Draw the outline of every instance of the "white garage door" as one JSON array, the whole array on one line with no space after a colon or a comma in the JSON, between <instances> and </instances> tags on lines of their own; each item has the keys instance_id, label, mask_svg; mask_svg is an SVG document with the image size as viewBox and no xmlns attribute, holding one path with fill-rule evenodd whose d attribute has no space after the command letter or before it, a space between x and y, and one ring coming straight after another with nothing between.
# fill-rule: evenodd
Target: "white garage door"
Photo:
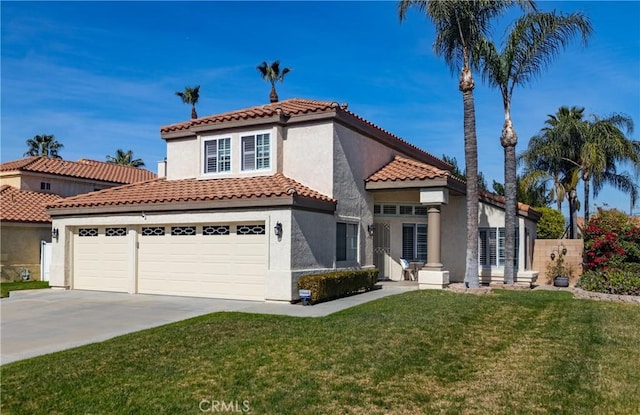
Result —
<instances>
[{"instance_id":1,"label":"white garage door","mask_svg":"<svg viewBox=\"0 0 640 415\"><path fill-rule=\"evenodd\" d=\"M140 231L138 257L138 293L255 300L264 300L264 283L267 257L265 227L263 223L244 224L200 225L175 225L142 227Z\"/></svg>"},{"instance_id":2,"label":"white garage door","mask_svg":"<svg viewBox=\"0 0 640 415\"><path fill-rule=\"evenodd\" d=\"M73 271L73 288L77 289L124 292L128 292L129 272L129 248L126 227L81 227L74 232L73 241L73 260L74 264Z\"/></svg>"}]
</instances>

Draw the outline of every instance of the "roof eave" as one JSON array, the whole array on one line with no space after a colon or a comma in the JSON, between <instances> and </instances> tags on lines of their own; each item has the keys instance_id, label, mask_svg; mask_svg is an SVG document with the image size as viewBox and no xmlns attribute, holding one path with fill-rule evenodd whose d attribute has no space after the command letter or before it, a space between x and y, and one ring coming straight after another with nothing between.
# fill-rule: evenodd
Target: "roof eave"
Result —
<instances>
[{"instance_id":1,"label":"roof eave","mask_svg":"<svg viewBox=\"0 0 640 415\"><path fill-rule=\"evenodd\" d=\"M52 217L72 216L76 215L99 214L179 211L193 211L266 207L289 206L331 212L335 211L335 203L307 197L286 195L282 196L239 198L220 200L147 203L136 203L90 206L48 207L46 211Z\"/></svg>"}]
</instances>

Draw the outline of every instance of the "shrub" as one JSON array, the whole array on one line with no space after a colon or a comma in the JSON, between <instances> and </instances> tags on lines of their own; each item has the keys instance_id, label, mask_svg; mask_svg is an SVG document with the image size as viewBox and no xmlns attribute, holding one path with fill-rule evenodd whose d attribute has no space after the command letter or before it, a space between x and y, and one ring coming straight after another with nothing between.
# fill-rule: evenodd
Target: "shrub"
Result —
<instances>
[{"instance_id":1,"label":"shrub","mask_svg":"<svg viewBox=\"0 0 640 415\"><path fill-rule=\"evenodd\" d=\"M548 207L536 207L535 209L541 213L541 217L536 226L537 239L558 239L563 235L565 228L565 220L561 212L555 209Z\"/></svg>"},{"instance_id":2,"label":"shrub","mask_svg":"<svg viewBox=\"0 0 640 415\"><path fill-rule=\"evenodd\" d=\"M588 291L622 295L640 295L640 274L632 271L612 270L614 271L588 271L583 274L578 282L577 286Z\"/></svg>"},{"instance_id":3,"label":"shrub","mask_svg":"<svg viewBox=\"0 0 640 415\"><path fill-rule=\"evenodd\" d=\"M611 269L628 270L635 270L640 262L640 226L634 226L629 217L623 213L614 209L610 210L598 209L598 215L590 219L584 230L585 246L585 267L589 270L607 270Z\"/></svg>"},{"instance_id":4,"label":"shrub","mask_svg":"<svg viewBox=\"0 0 640 415\"><path fill-rule=\"evenodd\" d=\"M313 303L346 296L363 290L370 291L377 282L379 270L375 269L368 269L366 270L356 270L338 271L320 274L305 275L299 278L297 285L299 289L306 289L311 291L311 300Z\"/></svg>"}]
</instances>

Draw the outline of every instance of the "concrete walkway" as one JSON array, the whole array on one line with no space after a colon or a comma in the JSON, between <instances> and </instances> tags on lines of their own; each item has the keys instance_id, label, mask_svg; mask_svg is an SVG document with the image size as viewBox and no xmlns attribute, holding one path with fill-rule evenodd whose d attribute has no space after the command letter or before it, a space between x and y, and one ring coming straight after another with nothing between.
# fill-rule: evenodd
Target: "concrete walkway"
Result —
<instances>
[{"instance_id":1,"label":"concrete walkway","mask_svg":"<svg viewBox=\"0 0 640 415\"><path fill-rule=\"evenodd\" d=\"M71 290L33 290L12 292L10 297L0 300L0 363L3 364L105 340L121 335L210 313L227 311L308 317L322 317L376 299L417 289L417 284L385 281L380 283L381 289L353 296L311 306L296 304L163 296Z\"/></svg>"}]
</instances>

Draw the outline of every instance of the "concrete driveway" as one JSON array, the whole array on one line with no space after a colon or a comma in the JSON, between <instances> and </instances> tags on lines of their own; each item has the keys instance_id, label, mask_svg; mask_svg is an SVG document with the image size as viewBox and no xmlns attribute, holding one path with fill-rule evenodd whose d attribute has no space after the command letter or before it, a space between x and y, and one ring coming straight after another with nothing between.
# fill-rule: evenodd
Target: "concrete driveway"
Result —
<instances>
[{"instance_id":1,"label":"concrete driveway","mask_svg":"<svg viewBox=\"0 0 640 415\"><path fill-rule=\"evenodd\" d=\"M386 296L417 289L417 286L389 282L383 283L381 289L350 297L306 307L296 304L163 296L71 290L36 290L12 292L10 297L0 300L0 365L19 360L106 340L117 336L214 312L229 311L287 315L301 317L321 317L369 301Z\"/></svg>"}]
</instances>

